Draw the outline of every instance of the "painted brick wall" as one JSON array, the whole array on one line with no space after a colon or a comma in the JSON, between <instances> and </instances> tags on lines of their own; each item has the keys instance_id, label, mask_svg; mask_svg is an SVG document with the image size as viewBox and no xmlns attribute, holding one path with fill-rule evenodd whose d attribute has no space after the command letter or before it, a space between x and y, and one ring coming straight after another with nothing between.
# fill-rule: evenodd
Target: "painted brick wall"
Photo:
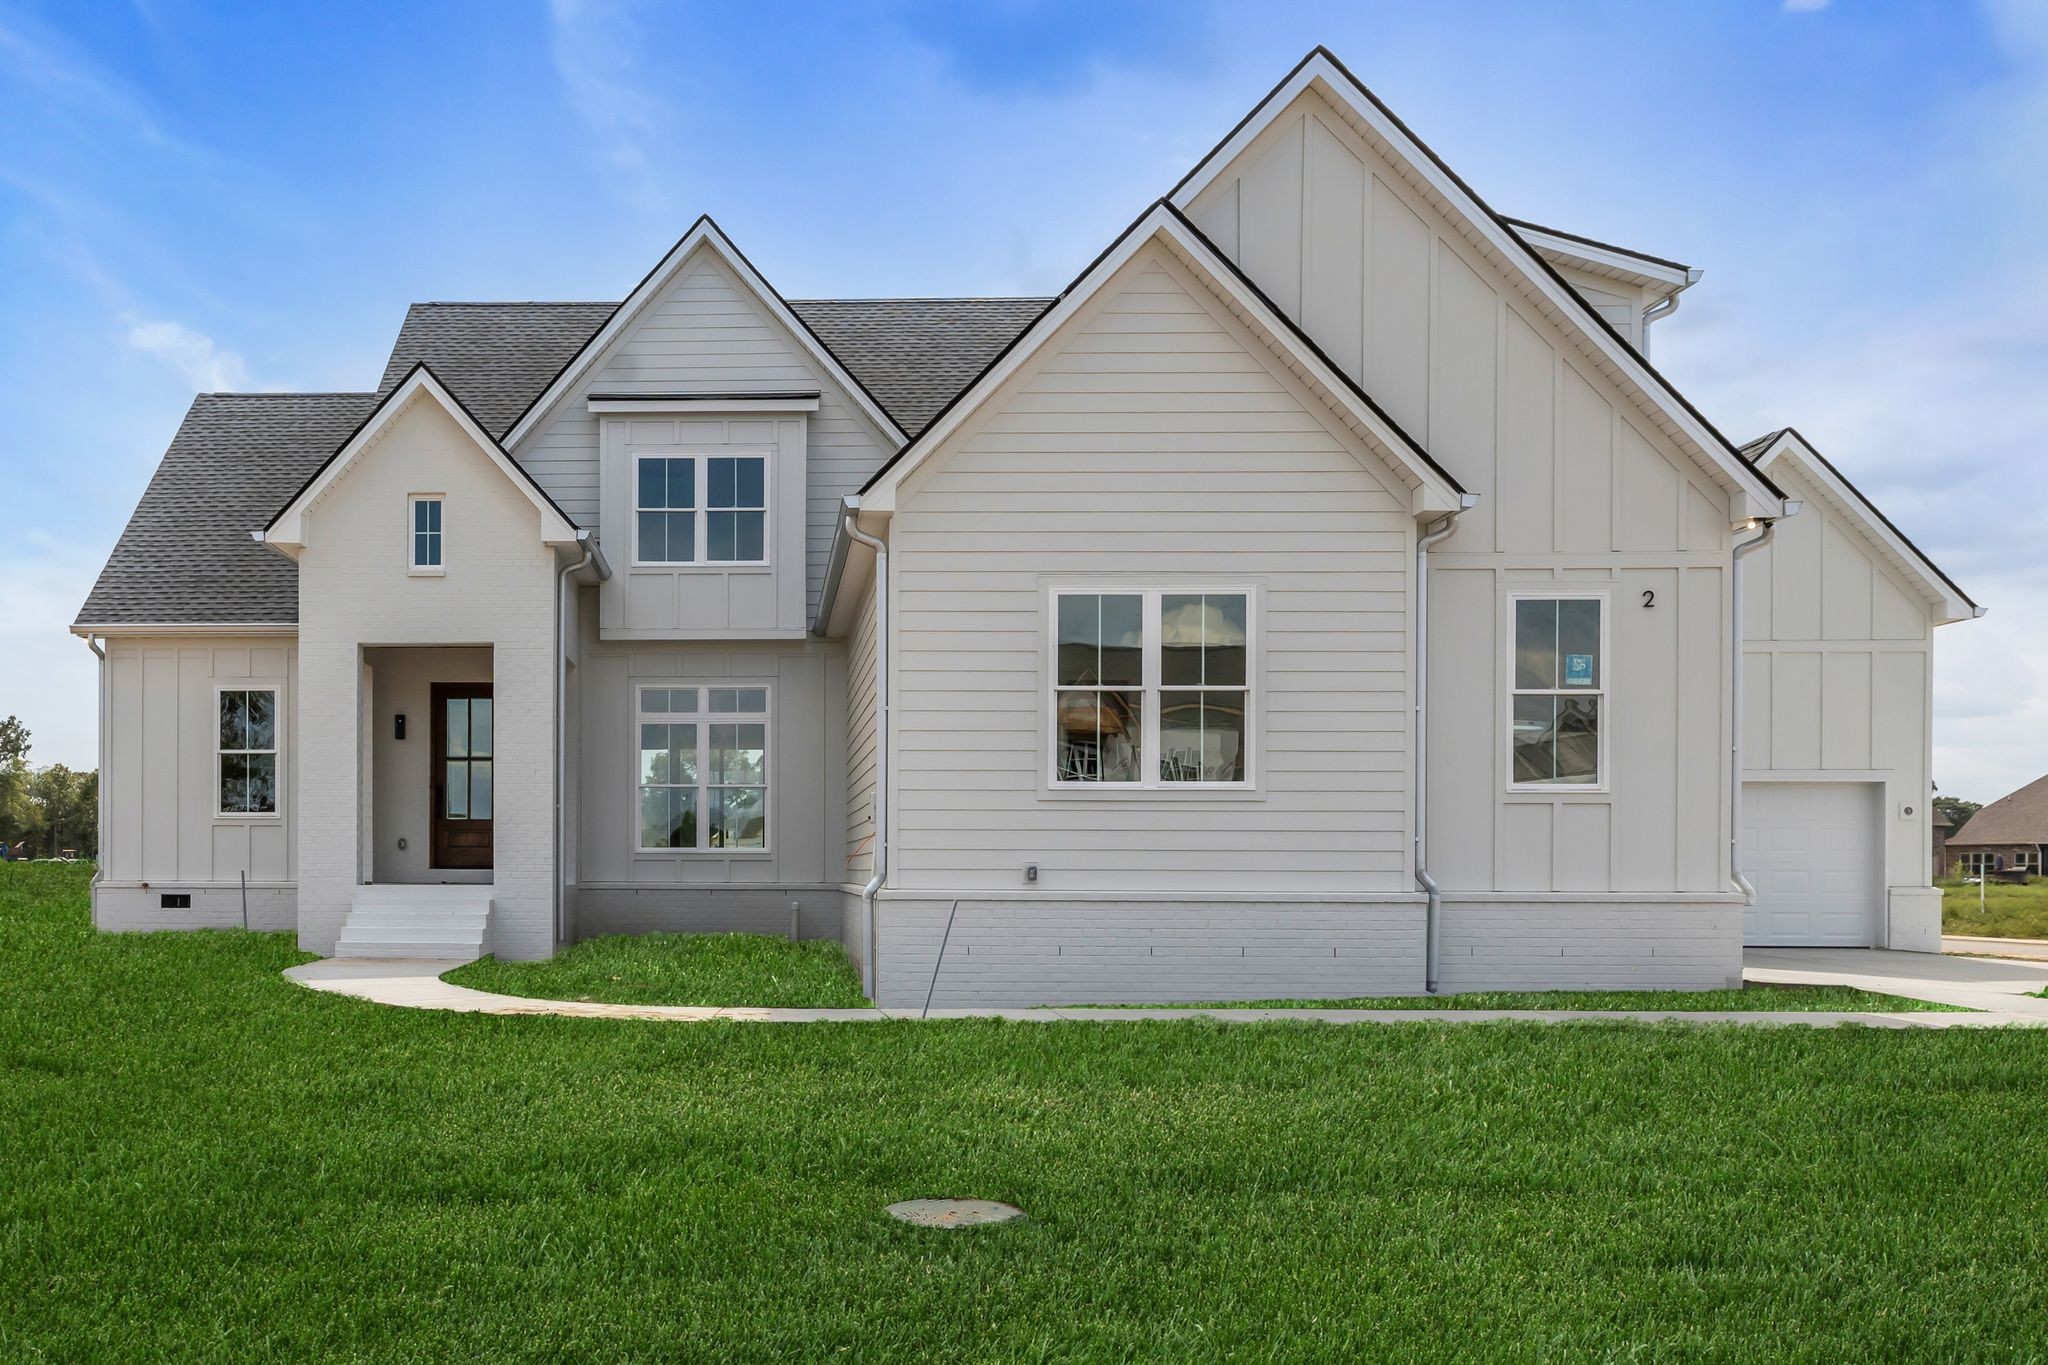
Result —
<instances>
[{"instance_id":1,"label":"painted brick wall","mask_svg":"<svg viewBox=\"0 0 2048 1365\"><path fill-rule=\"evenodd\" d=\"M1442 912L1440 988L1447 992L1504 989L1715 989L1741 984L1741 904L1738 899L1572 902L1511 899L1464 901L1446 897Z\"/></svg>"},{"instance_id":2,"label":"painted brick wall","mask_svg":"<svg viewBox=\"0 0 2048 1365\"><path fill-rule=\"evenodd\" d=\"M300 943L310 951L331 953L360 877L363 809L359 787L361 652L365 647L417 644L489 646L495 702L495 887L486 950L506 958L543 958L553 951L552 892L554 553L539 541L539 517L522 492L498 470L433 399L421 396L393 420L381 442L364 452L311 511L300 571L301 818ZM444 576L415 578L406 572L406 499L420 491L444 494Z\"/></svg>"},{"instance_id":3,"label":"painted brick wall","mask_svg":"<svg viewBox=\"0 0 2048 1365\"><path fill-rule=\"evenodd\" d=\"M888 897L879 904L880 1004L916 1009L931 988L933 1008L1340 997L1420 993L1424 987L1424 907L1419 897L1370 900L1101 900L960 899L949 939L945 933L952 900ZM935 989L931 987L943 940L944 958Z\"/></svg>"}]
</instances>

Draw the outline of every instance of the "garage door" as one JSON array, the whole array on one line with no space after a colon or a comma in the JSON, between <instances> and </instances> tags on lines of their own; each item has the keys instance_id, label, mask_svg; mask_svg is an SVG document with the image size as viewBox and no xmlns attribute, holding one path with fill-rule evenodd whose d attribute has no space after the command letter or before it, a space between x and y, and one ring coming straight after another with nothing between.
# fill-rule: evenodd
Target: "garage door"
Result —
<instances>
[{"instance_id":1,"label":"garage door","mask_svg":"<svg viewBox=\"0 0 2048 1365\"><path fill-rule=\"evenodd\" d=\"M1745 913L1745 943L1760 946L1873 946L1882 894L1879 875L1877 785L1864 783L1753 782L1744 784L1740 865L1758 894Z\"/></svg>"}]
</instances>

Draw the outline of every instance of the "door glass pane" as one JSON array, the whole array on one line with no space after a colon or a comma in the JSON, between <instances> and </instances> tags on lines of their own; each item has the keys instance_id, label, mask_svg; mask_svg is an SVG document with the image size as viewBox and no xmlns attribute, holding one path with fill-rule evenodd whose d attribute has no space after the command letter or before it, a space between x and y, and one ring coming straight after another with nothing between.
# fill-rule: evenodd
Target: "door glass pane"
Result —
<instances>
[{"instance_id":1,"label":"door glass pane","mask_svg":"<svg viewBox=\"0 0 2048 1365\"><path fill-rule=\"evenodd\" d=\"M277 809L276 776L276 755L271 753L249 755L246 760L246 803L241 809L253 813L274 813Z\"/></svg>"},{"instance_id":2,"label":"door glass pane","mask_svg":"<svg viewBox=\"0 0 2048 1365\"><path fill-rule=\"evenodd\" d=\"M246 693L237 691L225 691L220 694L219 738L218 747L224 750L238 750L246 748Z\"/></svg>"},{"instance_id":3,"label":"door glass pane","mask_svg":"<svg viewBox=\"0 0 2048 1365\"><path fill-rule=\"evenodd\" d=\"M246 759L240 754L222 754L220 760L220 810L224 812L241 812L246 810Z\"/></svg>"},{"instance_id":4,"label":"door glass pane","mask_svg":"<svg viewBox=\"0 0 2048 1365\"><path fill-rule=\"evenodd\" d=\"M447 757L466 757L468 753L469 719L469 701L465 698L448 698L446 702L445 735Z\"/></svg>"},{"instance_id":5,"label":"door glass pane","mask_svg":"<svg viewBox=\"0 0 2048 1365\"><path fill-rule=\"evenodd\" d=\"M470 764L470 818L477 820L488 820L493 818L492 806L493 788L493 764L488 761L477 761Z\"/></svg>"},{"instance_id":6,"label":"door glass pane","mask_svg":"<svg viewBox=\"0 0 2048 1365\"><path fill-rule=\"evenodd\" d=\"M445 816L450 819L468 819L469 797L468 779L469 765L466 761L450 760L445 764Z\"/></svg>"},{"instance_id":7,"label":"door glass pane","mask_svg":"<svg viewBox=\"0 0 2048 1365\"><path fill-rule=\"evenodd\" d=\"M1059 692L1056 697L1056 761L1059 780L1082 782L1137 782L1141 776L1143 692L1078 690Z\"/></svg>"},{"instance_id":8,"label":"door glass pane","mask_svg":"<svg viewBox=\"0 0 2048 1365\"><path fill-rule=\"evenodd\" d=\"M474 757L491 757L493 753L493 700L489 698L475 698L470 701L470 733L469 752Z\"/></svg>"},{"instance_id":9,"label":"door glass pane","mask_svg":"<svg viewBox=\"0 0 2048 1365\"><path fill-rule=\"evenodd\" d=\"M1519 599L1515 603L1515 687L1519 689L1554 688L1558 686L1557 617L1558 603L1554 600Z\"/></svg>"},{"instance_id":10,"label":"door glass pane","mask_svg":"<svg viewBox=\"0 0 2048 1365\"><path fill-rule=\"evenodd\" d=\"M760 848L765 846L765 792L758 788L721 788L710 791L711 807L708 846L722 848Z\"/></svg>"},{"instance_id":11,"label":"door glass pane","mask_svg":"<svg viewBox=\"0 0 2048 1365\"><path fill-rule=\"evenodd\" d=\"M275 693L266 690L249 692L242 694L246 699L247 739L246 748L260 750L275 749Z\"/></svg>"}]
</instances>

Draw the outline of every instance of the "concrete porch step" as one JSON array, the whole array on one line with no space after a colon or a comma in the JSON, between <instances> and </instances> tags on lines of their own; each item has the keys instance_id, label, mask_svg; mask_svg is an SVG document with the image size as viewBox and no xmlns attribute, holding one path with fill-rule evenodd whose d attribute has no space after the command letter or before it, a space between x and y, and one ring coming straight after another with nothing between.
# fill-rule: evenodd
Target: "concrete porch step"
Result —
<instances>
[{"instance_id":1,"label":"concrete porch step","mask_svg":"<svg viewBox=\"0 0 2048 1365\"><path fill-rule=\"evenodd\" d=\"M356 958L424 958L472 960L482 955L493 889L490 884L380 884L357 887L336 947L336 956Z\"/></svg>"}]
</instances>

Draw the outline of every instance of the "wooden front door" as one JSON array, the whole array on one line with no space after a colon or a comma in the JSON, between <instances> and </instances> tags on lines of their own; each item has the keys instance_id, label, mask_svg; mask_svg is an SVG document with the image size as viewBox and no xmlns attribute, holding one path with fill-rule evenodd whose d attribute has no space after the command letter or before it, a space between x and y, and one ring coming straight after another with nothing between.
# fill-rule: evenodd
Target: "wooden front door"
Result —
<instances>
[{"instance_id":1,"label":"wooden front door","mask_svg":"<svg viewBox=\"0 0 2048 1365\"><path fill-rule=\"evenodd\" d=\"M493 868L494 760L494 710L491 684L448 683L433 685L433 730L431 866L438 869L489 869Z\"/></svg>"}]
</instances>

